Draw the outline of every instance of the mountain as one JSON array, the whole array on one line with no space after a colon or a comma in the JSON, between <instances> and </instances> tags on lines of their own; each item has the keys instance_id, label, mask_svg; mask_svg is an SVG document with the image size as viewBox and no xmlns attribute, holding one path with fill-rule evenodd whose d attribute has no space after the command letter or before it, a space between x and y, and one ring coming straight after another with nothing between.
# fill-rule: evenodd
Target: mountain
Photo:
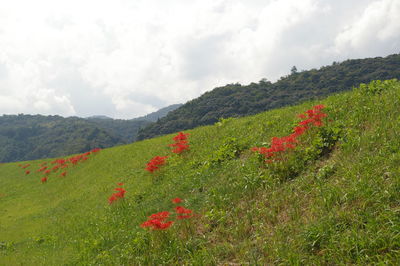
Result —
<instances>
[{"instance_id":1,"label":"mountain","mask_svg":"<svg viewBox=\"0 0 400 266\"><path fill-rule=\"evenodd\" d=\"M0 164L0 265L397 265L400 260L400 143L398 134L400 130L400 81L390 80L363 84L353 90L336 94L325 98L241 118L226 119L214 125L196 128L178 136L174 134L105 149L85 156L85 160L77 161L81 156L68 157L63 160L45 159L32 161ZM186 138L189 148L180 154L172 153L169 144ZM160 168L151 172L144 170L149 163ZM49 167L50 173L46 174L44 167ZM263 147L265 155L258 153Z\"/></svg>"},{"instance_id":2,"label":"mountain","mask_svg":"<svg viewBox=\"0 0 400 266\"><path fill-rule=\"evenodd\" d=\"M334 93L347 90L362 83L366 83L376 79L383 79L400 78L400 54L395 54L383 58L381 57L362 59L347 60L341 63L334 62L332 65L306 71L296 72L284 77L274 83L269 82L264 79L257 83L252 83L248 85L232 84L216 88L188 102L155 123L149 125L140 130L138 136L139 140L183 130L194 128L198 126L213 124L221 118L236 117L254 114L267 110L298 103L306 100L319 98Z\"/></svg>"},{"instance_id":3,"label":"mountain","mask_svg":"<svg viewBox=\"0 0 400 266\"><path fill-rule=\"evenodd\" d=\"M75 117L66 118L59 116L25 115L4 115L0 117L0 162L4 162L63 156L67 154L79 153L90 150L94 148L104 148L125 143L123 139L119 138L83 119Z\"/></svg>"},{"instance_id":4,"label":"mountain","mask_svg":"<svg viewBox=\"0 0 400 266\"><path fill-rule=\"evenodd\" d=\"M136 141L139 130L143 127L150 124L151 122L155 122L169 113L169 112L178 108L183 104L175 104L162 108L157 111L144 116L128 120L120 119L115 119L109 118L105 116L93 116L86 119L91 122L97 126L109 132L113 135L123 140L124 143L130 143Z\"/></svg>"},{"instance_id":5,"label":"mountain","mask_svg":"<svg viewBox=\"0 0 400 266\"><path fill-rule=\"evenodd\" d=\"M28 160L52 157L64 156L68 154L79 153L90 150L94 148L103 148L130 143L136 140L137 134L140 128L163 116L181 105L171 105L149 115L129 120L114 119L104 116L93 116L85 119L76 117L72 117L66 118L59 116L25 115L6 115L0 116L0 162L6 162Z\"/></svg>"},{"instance_id":6,"label":"mountain","mask_svg":"<svg viewBox=\"0 0 400 266\"><path fill-rule=\"evenodd\" d=\"M165 116L170 112L175 110L183 105L184 104L174 104L160 109L157 111L146 115L132 120L144 120L152 122L156 122L159 119Z\"/></svg>"}]
</instances>

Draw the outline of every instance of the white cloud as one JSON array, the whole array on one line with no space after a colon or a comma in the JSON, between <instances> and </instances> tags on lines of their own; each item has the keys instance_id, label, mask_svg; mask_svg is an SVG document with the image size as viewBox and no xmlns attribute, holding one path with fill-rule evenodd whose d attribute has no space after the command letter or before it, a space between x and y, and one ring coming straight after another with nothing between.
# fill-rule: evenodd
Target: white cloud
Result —
<instances>
[{"instance_id":1,"label":"white cloud","mask_svg":"<svg viewBox=\"0 0 400 266\"><path fill-rule=\"evenodd\" d=\"M234 82L245 83L258 80L264 77L274 80L288 73L292 65L296 65L300 69L315 67L351 57L377 56L397 52L399 45L399 2L394 0L335 0L328 1L316 0L251 0L197 0L193 1L179 0L164 1L158 0L119 1L96 0L77 1L25 0L3 2L0 6L0 113L35 113L88 116L98 114L103 114L121 118L131 118L148 113L169 104L187 101L214 87Z\"/></svg>"},{"instance_id":2,"label":"white cloud","mask_svg":"<svg viewBox=\"0 0 400 266\"><path fill-rule=\"evenodd\" d=\"M335 44L338 52L348 54L346 55L359 54L368 54L375 55L381 51L389 50L395 52L400 52L400 2L397 0L379 0L372 3L366 7L362 15L353 23L345 27L337 36L335 40Z\"/></svg>"}]
</instances>

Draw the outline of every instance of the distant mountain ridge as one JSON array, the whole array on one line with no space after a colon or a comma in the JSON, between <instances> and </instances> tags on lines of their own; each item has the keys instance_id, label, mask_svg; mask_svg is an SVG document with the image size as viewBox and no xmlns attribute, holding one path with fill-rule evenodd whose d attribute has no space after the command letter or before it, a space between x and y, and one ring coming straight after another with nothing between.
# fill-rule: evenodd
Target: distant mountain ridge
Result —
<instances>
[{"instance_id":1,"label":"distant mountain ridge","mask_svg":"<svg viewBox=\"0 0 400 266\"><path fill-rule=\"evenodd\" d=\"M383 57L347 60L341 63L334 62L332 65L306 71L297 72L294 67L291 74L282 78L276 82L272 83L264 79L258 82L243 86L239 84L230 84L216 88L185 104L154 123L148 125L139 131L138 140L150 138L161 135L194 128L198 126L213 124L221 118L246 116L281 107L324 96L341 91L350 90L353 86L379 79L382 80L395 78L400 79L400 53Z\"/></svg>"},{"instance_id":2,"label":"distant mountain ridge","mask_svg":"<svg viewBox=\"0 0 400 266\"><path fill-rule=\"evenodd\" d=\"M171 110L181 105L177 104L166 107L145 116L129 120L115 119L100 115L86 118L72 117L65 118L57 115L52 116L34 115L6 115L0 116L0 162L6 162L30 160L52 157L59 157L71 154L80 153L96 148L105 148L118 145L130 143L136 140L137 134L140 128L164 116Z\"/></svg>"}]
</instances>

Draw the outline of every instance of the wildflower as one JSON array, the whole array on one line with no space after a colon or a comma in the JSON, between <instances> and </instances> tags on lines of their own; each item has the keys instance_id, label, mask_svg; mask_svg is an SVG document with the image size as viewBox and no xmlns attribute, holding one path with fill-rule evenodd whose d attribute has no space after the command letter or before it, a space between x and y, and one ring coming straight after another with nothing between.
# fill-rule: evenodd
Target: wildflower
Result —
<instances>
[{"instance_id":1,"label":"wildflower","mask_svg":"<svg viewBox=\"0 0 400 266\"><path fill-rule=\"evenodd\" d=\"M177 204L182 202L182 199L178 198L174 198L173 200L172 198L172 203L173 203Z\"/></svg>"},{"instance_id":2,"label":"wildflower","mask_svg":"<svg viewBox=\"0 0 400 266\"><path fill-rule=\"evenodd\" d=\"M182 142L173 143L175 144L170 144L169 146L174 147L176 148L171 151L174 153L179 154L183 152L184 151L189 149L189 146L186 141L180 141Z\"/></svg>"},{"instance_id":3,"label":"wildflower","mask_svg":"<svg viewBox=\"0 0 400 266\"><path fill-rule=\"evenodd\" d=\"M169 217L170 213L167 211L163 211L158 213L152 214L153 215L149 216L149 219L154 219L158 220L163 221Z\"/></svg>"},{"instance_id":4,"label":"wildflower","mask_svg":"<svg viewBox=\"0 0 400 266\"><path fill-rule=\"evenodd\" d=\"M118 187L113 190L118 191L114 193L109 197L109 204L111 204L115 201L119 199L124 198L126 191L126 190L120 187ZM123 183L118 183L121 184Z\"/></svg>"},{"instance_id":5,"label":"wildflower","mask_svg":"<svg viewBox=\"0 0 400 266\"><path fill-rule=\"evenodd\" d=\"M41 167L41 168L37 170L37 172L41 172L47 169L47 166L45 166Z\"/></svg>"},{"instance_id":6,"label":"wildflower","mask_svg":"<svg viewBox=\"0 0 400 266\"><path fill-rule=\"evenodd\" d=\"M141 227L145 228L148 227L152 228L154 230L164 230L170 227L173 223L173 221L169 221L164 223L161 221L157 219L150 219L152 220L148 220L141 224Z\"/></svg>"},{"instance_id":7,"label":"wildflower","mask_svg":"<svg viewBox=\"0 0 400 266\"><path fill-rule=\"evenodd\" d=\"M96 153L102 150L100 149L102 148L94 148L96 149L92 149L91 152L92 153Z\"/></svg>"},{"instance_id":8,"label":"wildflower","mask_svg":"<svg viewBox=\"0 0 400 266\"><path fill-rule=\"evenodd\" d=\"M127 191L122 188L115 188L114 190L119 192L113 194L118 198L124 198L124 196L126 192Z\"/></svg>"},{"instance_id":9,"label":"wildflower","mask_svg":"<svg viewBox=\"0 0 400 266\"><path fill-rule=\"evenodd\" d=\"M30 170L28 170L26 171L25 172L26 175L30 174Z\"/></svg>"},{"instance_id":10,"label":"wildflower","mask_svg":"<svg viewBox=\"0 0 400 266\"><path fill-rule=\"evenodd\" d=\"M157 157L152 158L149 163L148 162L145 169L150 172L153 172L159 169L159 166L164 165L166 160L167 156L163 157L159 156L155 156Z\"/></svg>"},{"instance_id":11,"label":"wildflower","mask_svg":"<svg viewBox=\"0 0 400 266\"><path fill-rule=\"evenodd\" d=\"M171 151L174 153L179 154L183 152L184 151L189 149L189 146L187 141L188 133L179 132L173 139L175 143L169 145L170 147L174 147L175 148Z\"/></svg>"},{"instance_id":12,"label":"wildflower","mask_svg":"<svg viewBox=\"0 0 400 266\"><path fill-rule=\"evenodd\" d=\"M65 177L67 173L68 172L64 172L60 174L61 177Z\"/></svg>"},{"instance_id":13,"label":"wildflower","mask_svg":"<svg viewBox=\"0 0 400 266\"><path fill-rule=\"evenodd\" d=\"M114 195L116 194L113 194L109 197L108 202L109 200L109 204L111 204L115 201L119 199Z\"/></svg>"},{"instance_id":14,"label":"wildflower","mask_svg":"<svg viewBox=\"0 0 400 266\"><path fill-rule=\"evenodd\" d=\"M118 186L123 186L125 184L123 183L117 183Z\"/></svg>"},{"instance_id":15,"label":"wildflower","mask_svg":"<svg viewBox=\"0 0 400 266\"><path fill-rule=\"evenodd\" d=\"M155 213L148 217L148 220L141 224L141 227L145 228L148 227L152 228L154 230L164 230L170 227L173 223L173 221L163 222L169 217L170 213L167 211L161 211L163 212Z\"/></svg>"},{"instance_id":16,"label":"wildflower","mask_svg":"<svg viewBox=\"0 0 400 266\"><path fill-rule=\"evenodd\" d=\"M192 210L188 209L185 208L181 206L177 206L175 209L177 214L182 214L177 216L178 219L187 219L192 217L194 215L190 214L192 213Z\"/></svg>"},{"instance_id":17,"label":"wildflower","mask_svg":"<svg viewBox=\"0 0 400 266\"><path fill-rule=\"evenodd\" d=\"M41 177L41 182L43 183L47 182L47 177L43 177L42 179Z\"/></svg>"},{"instance_id":18,"label":"wildflower","mask_svg":"<svg viewBox=\"0 0 400 266\"><path fill-rule=\"evenodd\" d=\"M188 209L185 208L181 206L177 206L176 208L175 206L176 213L181 214L188 214L192 213L192 210Z\"/></svg>"},{"instance_id":19,"label":"wildflower","mask_svg":"<svg viewBox=\"0 0 400 266\"><path fill-rule=\"evenodd\" d=\"M298 126L294 127L293 130L294 132L290 135L279 138L274 136L271 140L271 145L269 148L261 147L255 147L251 148L252 151L257 152L264 155L268 160L264 161L267 163L271 163L275 161L283 159L276 156L278 154L286 151L295 149L298 141L297 138L302 135L312 126L319 127L323 125L322 118L326 117L326 114L320 111L326 107L323 105L317 105L308 110L304 113L297 116L303 120L298 123Z\"/></svg>"},{"instance_id":20,"label":"wildflower","mask_svg":"<svg viewBox=\"0 0 400 266\"><path fill-rule=\"evenodd\" d=\"M190 133L187 133L179 132L177 136L176 134L175 138L174 136L173 139L176 143L177 142L186 140L189 134Z\"/></svg>"}]
</instances>

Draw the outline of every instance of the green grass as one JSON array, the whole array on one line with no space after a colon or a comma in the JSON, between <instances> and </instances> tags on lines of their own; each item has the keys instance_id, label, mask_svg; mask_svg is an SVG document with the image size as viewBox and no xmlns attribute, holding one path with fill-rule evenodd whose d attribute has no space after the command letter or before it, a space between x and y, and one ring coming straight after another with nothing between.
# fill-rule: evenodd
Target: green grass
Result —
<instances>
[{"instance_id":1,"label":"green grass","mask_svg":"<svg viewBox=\"0 0 400 266\"><path fill-rule=\"evenodd\" d=\"M339 264L396 264L400 259L400 115L400 83L396 81L372 82L347 93L338 94L322 100L267 112L239 119L225 119L215 125L190 130L190 151L179 156L171 154L168 144L172 143L172 135L103 150L85 162L67 170L68 174L64 179L53 173L46 184L39 182L42 176L35 171L44 160L29 162L32 173L27 176L17 163L0 164L0 265L76 265L99 264L107 265L186 264L206 265L235 263L240 264L326 265ZM300 146L279 169L272 169L259 161L258 157L249 148L269 144L271 137L288 135L299 120L296 116L316 104L325 104L328 116L326 125L309 133ZM176 197L185 199L184 205L197 213L194 218L177 222L166 231L149 231L139 227L152 213L173 209L171 199ZM153 175L144 170L146 163L156 155L170 155L167 165ZM109 205L107 200L118 182L123 182L127 191L125 199Z\"/></svg>"}]
</instances>

